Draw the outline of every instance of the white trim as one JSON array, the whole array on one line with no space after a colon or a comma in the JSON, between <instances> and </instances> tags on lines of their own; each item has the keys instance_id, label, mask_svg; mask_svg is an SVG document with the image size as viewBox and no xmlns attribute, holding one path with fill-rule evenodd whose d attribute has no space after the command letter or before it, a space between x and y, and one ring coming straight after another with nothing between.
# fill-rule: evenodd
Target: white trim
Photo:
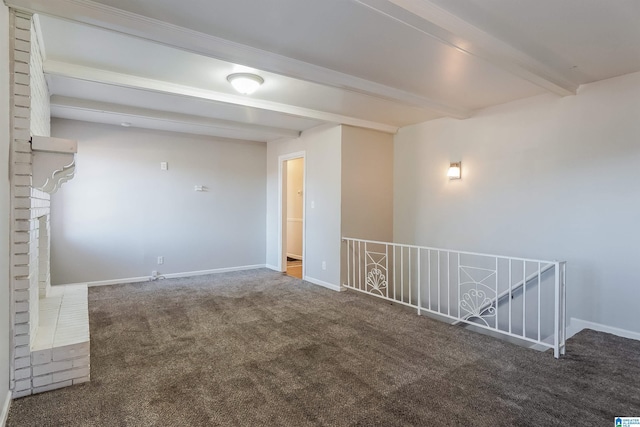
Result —
<instances>
[{"instance_id":1,"label":"white trim","mask_svg":"<svg viewBox=\"0 0 640 427\"><path fill-rule=\"evenodd\" d=\"M204 270L179 273L161 274L166 278L177 278L203 275L223 273L229 272L251 270L255 269L264 268L266 264L258 264L256 265L249 265L233 267Z\"/></svg>"},{"instance_id":2,"label":"white trim","mask_svg":"<svg viewBox=\"0 0 640 427\"><path fill-rule=\"evenodd\" d=\"M498 38L434 4L431 0L390 0L386 2L381 2L374 0L354 0L382 14L404 24L462 52L485 60L489 63L528 81L550 92L560 96L575 95L579 85L558 71L558 65L554 68L546 64L548 61L541 61L520 50L515 48ZM410 13L413 17L407 17L406 13L402 13L398 8Z\"/></svg>"},{"instance_id":3,"label":"white trim","mask_svg":"<svg viewBox=\"0 0 640 427\"><path fill-rule=\"evenodd\" d=\"M640 340L640 333L638 332L628 330L588 321L576 318L571 318L566 333L567 338L570 338L579 332L585 329L590 329L611 334L622 337L636 340Z\"/></svg>"},{"instance_id":4,"label":"white trim","mask_svg":"<svg viewBox=\"0 0 640 427\"><path fill-rule=\"evenodd\" d=\"M241 106L266 110L333 123L343 124L380 131L386 133L395 134L399 127L390 125L338 114L266 100L239 95L223 93L191 86L138 76L89 67L59 61L49 60L43 64L44 72L50 74L104 84L152 92L170 94L207 100Z\"/></svg>"},{"instance_id":5,"label":"white trim","mask_svg":"<svg viewBox=\"0 0 640 427\"><path fill-rule=\"evenodd\" d=\"M67 284L64 284L64 286L80 285L86 284L88 287L103 286L121 284L137 283L142 282L149 281L152 276L141 276L137 277L133 277L127 278L106 280L87 282L83 282ZM60 285L52 285L53 288Z\"/></svg>"},{"instance_id":6,"label":"white trim","mask_svg":"<svg viewBox=\"0 0 640 427\"><path fill-rule=\"evenodd\" d=\"M532 344L528 342L527 343L529 348L534 350L543 352L548 350L553 347L554 343L553 342L553 336L551 336L544 340L543 341L547 344ZM566 342L565 345L566 347Z\"/></svg>"},{"instance_id":7,"label":"white trim","mask_svg":"<svg viewBox=\"0 0 640 427\"><path fill-rule=\"evenodd\" d=\"M196 276L211 274L215 274L236 271L242 271L269 267L264 264L259 264L255 265L249 265L233 267L204 270L163 274L159 273L159 277L167 278L176 278ZM124 284L144 282L151 280L151 276L141 276L137 277L97 281L66 284L63 286L80 285L86 285L89 287L104 286L120 284ZM57 287L62 285L53 285Z\"/></svg>"},{"instance_id":8,"label":"white trim","mask_svg":"<svg viewBox=\"0 0 640 427\"><path fill-rule=\"evenodd\" d=\"M307 170L306 151L300 151L281 155L278 158L278 237L278 271L282 272L286 272L286 250L284 242L285 238L284 220L285 220L283 203L284 199L283 188L284 190L284 162L290 160L301 158L303 159L303 186L302 190L303 200L303 219L302 242L303 259L306 259L306 230L307 224L304 220L306 213L306 196ZM303 278L306 271L306 266L304 263L302 272Z\"/></svg>"},{"instance_id":9,"label":"white trim","mask_svg":"<svg viewBox=\"0 0 640 427\"><path fill-rule=\"evenodd\" d=\"M327 288L334 291L338 291L339 292L345 290L341 286L322 281L308 276L304 276L304 281Z\"/></svg>"},{"instance_id":10,"label":"white trim","mask_svg":"<svg viewBox=\"0 0 640 427\"><path fill-rule=\"evenodd\" d=\"M578 323L574 323L572 322L572 318L568 323L566 331L565 330L566 339L568 339L572 337L585 328L581 327Z\"/></svg>"},{"instance_id":11,"label":"white trim","mask_svg":"<svg viewBox=\"0 0 640 427\"><path fill-rule=\"evenodd\" d=\"M6 0L7 5L16 9L56 16L138 37L203 55L306 81L348 90L367 95L424 108L457 118L467 118L471 116L471 110L448 104L437 100L326 68L288 57L185 28L88 0L47 0L46 2L34 0Z\"/></svg>"},{"instance_id":12,"label":"white trim","mask_svg":"<svg viewBox=\"0 0 640 427\"><path fill-rule=\"evenodd\" d=\"M296 138L300 136L300 131L289 129L220 119L208 118L186 114L177 113L110 103L53 95L50 102L51 107L65 110L95 112L103 114L126 116L173 123L192 125L212 129L220 129L238 131L247 131L267 134L269 138Z\"/></svg>"},{"instance_id":13,"label":"white trim","mask_svg":"<svg viewBox=\"0 0 640 427\"><path fill-rule=\"evenodd\" d=\"M11 390L8 390L5 400L3 404L2 409L0 412L0 427L5 427L8 417L8 415L12 399L12 394Z\"/></svg>"},{"instance_id":14,"label":"white trim","mask_svg":"<svg viewBox=\"0 0 640 427\"><path fill-rule=\"evenodd\" d=\"M280 273L281 273L280 269L276 266L268 264L266 264L265 267L266 268L276 271Z\"/></svg>"}]
</instances>

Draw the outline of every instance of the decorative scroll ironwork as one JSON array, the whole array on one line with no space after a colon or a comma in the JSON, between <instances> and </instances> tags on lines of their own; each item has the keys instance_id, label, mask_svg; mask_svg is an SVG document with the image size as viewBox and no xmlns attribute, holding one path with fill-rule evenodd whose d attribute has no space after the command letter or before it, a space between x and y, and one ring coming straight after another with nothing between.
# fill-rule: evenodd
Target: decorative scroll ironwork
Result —
<instances>
[{"instance_id":1,"label":"decorative scroll ironwork","mask_svg":"<svg viewBox=\"0 0 640 427\"><path fill-rule=\"evenodd\" d=\"M376 252L366 251L366 269L367 273L366 280L366 285L371 288L371 290L383 295L383 291L387 290L388 283L387 279L386 254Z\"/></svg>"},{"instance_id":2,"label":"decorative scroll ironwork","mask_svg":"<svg viewBox=\"0 0 640 427\"><path fill-rule=\"evenodd\" d=\"M344 237L343 242L347 244L345 281L342 287L417 309L418 314L431 313L447 319L455 324L471 324L476 328L486 329L503 336L513 337L546 348L553 349L556 359L566 352L566 262L517 258L369 240L355 239ZM369 251L373 246L378 252Z\"/></svg>"},{"instance_id":3,"label":"decorative scroll ironwork","mask_svg":"<svg viewBox=\"0 0 640 427\"><path fill-rule=\"evenodd\" d=\"M487 320L496 317L496 311L495 302L497 296L495 290L496 271L466 266L459 266L460 280L459 284L460 290L460 297L459 306L461 310L461 318L471 319L475 318L483 322L486 326L490 326ZM490 285L486 282L492 279L495 283ZM463 293L463 288L471 288ZM462 316L462 311L468 313Z\"/></svg>"}]
</instances>

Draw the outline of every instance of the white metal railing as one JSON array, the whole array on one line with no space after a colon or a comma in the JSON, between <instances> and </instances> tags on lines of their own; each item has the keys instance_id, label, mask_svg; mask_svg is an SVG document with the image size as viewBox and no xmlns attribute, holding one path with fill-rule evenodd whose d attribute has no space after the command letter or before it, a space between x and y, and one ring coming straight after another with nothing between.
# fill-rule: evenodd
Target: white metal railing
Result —
<instances>
[{"instance_id":1,"label":"white metal railing","mask_svg":"<svg viewBox=\"0 0 640 427\"><path fill-rule=\"evenodd\" d=\"M417 309L417 313L427 312L449 319L455 324L464 323L529 342L545 348L553 348L556 359L565 353L566 307L566 262L519 258L349 238L343 238L346 248L346 280L343 287L372 295Z\"/></svg>"}]
</instances>

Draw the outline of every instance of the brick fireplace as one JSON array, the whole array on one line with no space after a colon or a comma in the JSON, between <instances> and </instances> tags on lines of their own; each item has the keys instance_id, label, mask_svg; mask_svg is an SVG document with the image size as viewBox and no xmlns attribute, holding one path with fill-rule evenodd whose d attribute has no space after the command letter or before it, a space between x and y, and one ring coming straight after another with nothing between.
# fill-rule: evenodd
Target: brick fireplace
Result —
<instances>
[{"instance_id":1,"label":"brick fireplace","mask_svg":"<svg viewBox=\"0 0 640 427\"><path fill-rule=\"evenodd\" d=\"M34 15L11 9L10 21L11 148L10 155L11 199L11 307L12 341L11 388L15 398L75 384L89 380L89 334L86 286L50 287L50 195L75 174L75 146L73 142L50 138L49 93L44 75L39 41L35 30Z\"/></svg>"}]
</instances>

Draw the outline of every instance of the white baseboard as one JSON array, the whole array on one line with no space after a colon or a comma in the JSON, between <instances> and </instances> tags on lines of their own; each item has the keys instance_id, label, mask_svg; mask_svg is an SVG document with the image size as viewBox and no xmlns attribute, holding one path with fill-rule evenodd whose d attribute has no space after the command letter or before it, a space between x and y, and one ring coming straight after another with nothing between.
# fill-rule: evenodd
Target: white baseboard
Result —
<instances>
[{"instance_id":1,"label":"white baseboard","mask_svg":"<svg viewBox=\"0 0 640 427\"><path fill-rule=\"evenodd\" d=\"M584 329L590 329L602 332L609 333L622 337L636 340L640 340L640 333L615 327L610 326L597 323L575 318L571 318L566 332L567 338L571 337Z\"/></svg>"},{"instance_id":2,"label":"white baseboard","mask_svg":"<svg viewBox=\"0 0 640 427\"><path fill-rule=\"evenodd\" d=\"M8 416L10 406L12 398L12 394L11 390L9 390L6 397L1 410L0 413L0 427L5 427Z\"/></svg>"},{"instance_id":3,"label":"white baseboard","mask_svg":"<svg viewBox=\"0 0 640 427\"><path fill-rule=\"evenodd\" d=\"M150 276L139 276L141 277L136 277L117 279L97 281L82 283L74 283L65 285L65 286L72 285L78 285L85 284L89 287L101 286L121 284L127 284L132 283L145 282L150 280ZM54 287L59 285L53 285Z\"/></svg>"},{"instance_id":4,"label":"white baseboard","mask_svg":"<svg viewBox=\"0 0 640 427\"><path fill-rule=\"evenodd\" d=\"M549 350L549 347L539 344L532 344L527 347L533 350L539 351L541 352Z\"/></svg>"},{"instance_id":5,"label":"white baseboard","mask_svg":"<svg viewBox=\"0 0 640 427\"><path fill-rule=\"evenodd\" d=\"M262 268L265 268L265 264L259 264L255 265L249 265L233 267L205 270L187 272L179 273L161 274L166 278L175 278L195 276L213 274L224 273L228 272L250 270Z\"/></svg>"},{"instance_id":6,"label":"white baseboard","mask_svg":"<svg viewBox=\"0 0 640 427\"><path fill-rule=\"evenodd\" d=\"M317 285L336 291L341 291L343 290L341 286L322 281L308 276L305 276L303 280L311 283Z\"/></svg>"},{"instance_id":7,"label":"white baseboard","mask_svg":"<svg viewBox=\"0 0 640 427\"><path fill-rule=\"evenodd\" d=\"M273 265L267 264L266 263L265 267L272 270L279 272L282 272L278 267Z\"/></svg>"},{"instance_id":8,"label":"white baseboard","mask_svg":"<svg viewBox=\"0 0 640 427\"><path fill-rule=\"evenodd\" d=\"M159 277L166 278L176 278L196 276L202 275L223 273L235 271L251 270L265 267L264 263L256 265L249 265L233 267L204 270L175 273L169 273L165 274L159 273ZM71 285L86 285L89 287L135 283L150 281L151 276L139 276L141 277L136 277L116 279L80 283L66 284L66 286Z\"/></svg>"}]
</instances>

